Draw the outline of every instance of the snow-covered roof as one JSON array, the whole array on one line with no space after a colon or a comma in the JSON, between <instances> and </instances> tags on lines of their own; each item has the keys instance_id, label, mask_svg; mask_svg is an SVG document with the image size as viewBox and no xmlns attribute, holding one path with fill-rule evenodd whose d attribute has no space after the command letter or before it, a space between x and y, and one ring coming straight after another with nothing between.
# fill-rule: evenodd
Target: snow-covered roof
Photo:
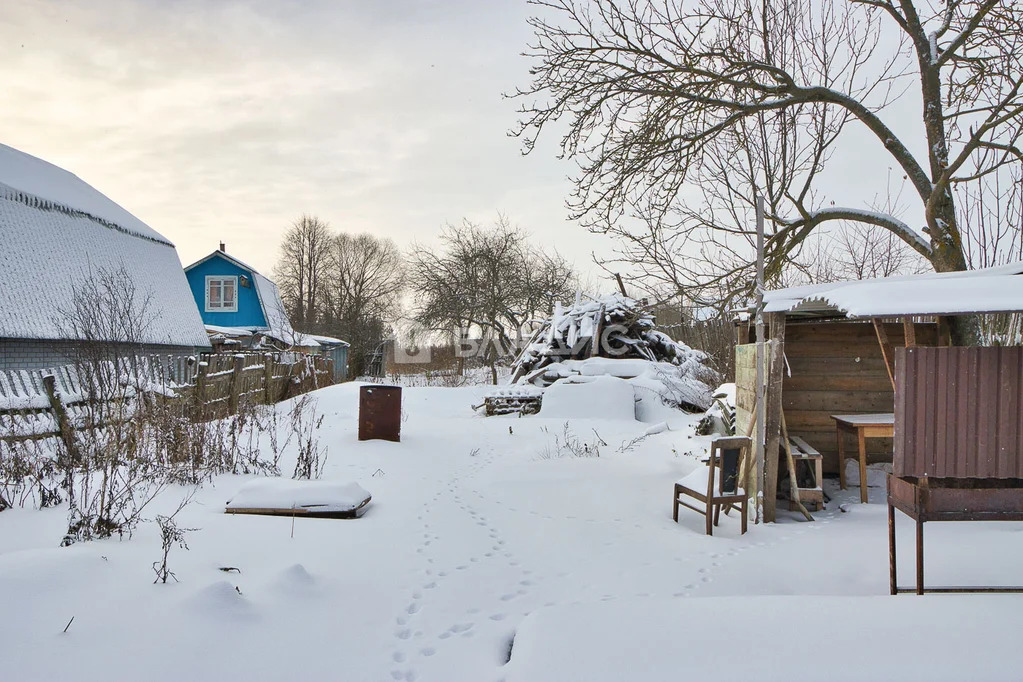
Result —
<instances>
[{"instance_id":1,"label":"snow-covered roof","mask_svg":"<svg viewBox=\"0 0 1023 682\"><path fill-rule=\"evenodd\" d=\"M923 274L800 286L765 292L765 312L785 312L797 315L843 315L854 318L912 315L951 315L973 313L1013 312L1023 310L1023 261L1000 266L970 271Z\"/></svg>"},{"instance_id":2,"label":"snow-covered roof","mask_svg":"<svg viewBox=\"0 0 1023 682\"><path fill-rule=\"evenodd\" d=\"M50 163L0 143L0 194L5 198L17 200L41 209L84 214L112 229L132 234L173 246L171 242L120 206L73 174Z\"/></svg>"},{"instance_id":3,"label":"snow-covered roof","mask_svg":"<svg viewBox=\"0 0 1023 682\"><path fill-rule=\"evenodd\" d=\"M140 303L148 299L147 312L151 321L141 339L143 343L209 347L208 337L172 243L70 172L0 144L0 331L0 338L66 339L65 320L87 277L124 270L135 289L135 300Z\"/></svg>"},{"instance_id":4,"label":"snow-covered roof","mask_svg":"<svg viewBox=\"0 0 1023 682\"><path fill-rule=\"evenodd\" d=\"M291 346L304 347L316 347L320 345L315 336L298 332L292 327L276 284L248 264L225 252L218 250L184 268L186 272L215 257L220 257L251 273L256 293L267 324L267 327L245 327L251 331L260 331Z\"/></svg>"},{"instance_id":5,"label":"snow-covered roof","mask_svg":"<svg viewBox=\"0 0 1023 682\"><path fill-rule=\"evenodd\" d=\"M323 345L329 346L332 345L339 345L349 347L349 343L340 339L333 337L321 335L306 335Z\"/></svg>"}]
</instances>

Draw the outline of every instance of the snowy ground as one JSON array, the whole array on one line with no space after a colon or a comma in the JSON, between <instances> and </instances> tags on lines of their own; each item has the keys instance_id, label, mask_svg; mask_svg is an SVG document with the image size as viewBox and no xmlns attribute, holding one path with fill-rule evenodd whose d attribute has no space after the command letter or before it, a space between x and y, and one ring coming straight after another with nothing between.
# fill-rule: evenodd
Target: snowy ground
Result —
<instances>
[{"instance_id":1,"label":"snowy ground","mask_svg":"<svg viewBox=\"0 0 1023 682\"><path fill-rule=\"evenodd\" d=\"M0 674L8 680L288 680L506 682L696 679L746 677L757 679L1020 679L1023 651L1011 645L1023 625L1023 600L1017 596L888 596L886 517L882 489L871 489L871 504L859 505L857 489L840 493L814 524L792 518L739 535L737 520L723 517L716 537L702 535L703 518L683 509L679 525L671 522L671 483L694 467L702 439L689 438L695 418L682 415L626 453L615 451L651 426L630 420L571 420L570 431L591 444L601 437L600 457L556 457L555 436L562 439L565 419L476 416L468 405L480 402L486 388L406 388L401 443L356 441L358 386L348 384L317 391L320 412L327 415L320 439L330 447L325 479L358 482L373 494L372 506L358 521L224 515L224 502L252 477L220 477L179 515L180 525L199 529L188 534L189 551L174 549L169 563L181 583L154 586L151 565L160 555L156 527L146 523L130 542L113 540L56 547L66 528L65 510L10 510L0 514ZM939 524L927 525L929 584L1018 584L1023 566L1023 523ZM911 524L902 516L900 524L902 582L912 581ZM148 516L173 509L183 491L165 493Z\"/></svg>"}]
</instances>

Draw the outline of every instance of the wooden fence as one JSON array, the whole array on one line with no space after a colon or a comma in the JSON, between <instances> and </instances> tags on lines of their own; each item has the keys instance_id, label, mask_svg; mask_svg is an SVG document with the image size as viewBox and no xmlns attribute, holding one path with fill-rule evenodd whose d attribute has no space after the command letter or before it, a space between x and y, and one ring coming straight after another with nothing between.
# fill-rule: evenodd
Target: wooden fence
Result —
<instances>
[{"instance_id":1,"label":"wooden fence","mask_svg":"<svg viewBox=\"0 0 1023 682\"><path fill-rule=\"evenodd\" d=\"M334 383L332 361L327 358L290 353L269 353L265 354L207 354L196 357L152 356L130 359L118 370L130 377L131 389L116 391L122 399L140 392L172 401L180 406L183 412L197 419L221 418L238 412L240 405L255 403L272 404ZM0 440L36 439L68 434L69 430L81 428L94 418L97 391L88 390L83 374L72 365L53 369L0 371Z\"/></svg>"}]
</instances>

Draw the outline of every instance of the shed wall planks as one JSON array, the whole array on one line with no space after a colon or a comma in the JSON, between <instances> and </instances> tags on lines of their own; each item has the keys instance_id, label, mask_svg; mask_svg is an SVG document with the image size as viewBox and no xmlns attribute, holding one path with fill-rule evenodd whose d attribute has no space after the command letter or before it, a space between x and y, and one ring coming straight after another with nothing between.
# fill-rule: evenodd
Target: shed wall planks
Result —
<instances>
[{"instance_id":1,"label":"shed wall planks","mask_svg":"<svg viewBox=\"0 0 1023 682\"><path fill-rule=\"evenodd\" d=\"M893 412L894 394L872 322L849 320L802 322L789 319L786 326L785 357L787 365L783 380L783 406L790 435L802 437L824 455L824 471L837 473L837 453L835 423L831 418L832 414ZM867 439L868 461L890 461L892 456L892 441L888 439ZM934 344L937 340L937 329L934 323L917 323L914 328L917 344ZM885 330L891 343L897 347L905 345L905 329L900 323L885 323ZM846 452L854 452L856 445L851 438L846 443Z\"/></svg>"}]
</instances>

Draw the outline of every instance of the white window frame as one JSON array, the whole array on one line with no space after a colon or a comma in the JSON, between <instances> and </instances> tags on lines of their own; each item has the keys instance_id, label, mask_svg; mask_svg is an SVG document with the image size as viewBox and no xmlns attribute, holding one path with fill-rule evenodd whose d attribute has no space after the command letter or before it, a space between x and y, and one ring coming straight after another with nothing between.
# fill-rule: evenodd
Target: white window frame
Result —
<instances>
[{"instance_id":1,"label":"white window frame","mask_svg":"<svg viewBox=\"0 0 1023 682\"><path fill-rule=\"evenodd\" d=\"M238 276L205 276L205 312L238 312L238 296L239 292L238 287ZM229 281L233 283L234 296L233 305L229 306L220 305L215 307L211 306L210 297L210 291L211 283L216 282L220 285L222 293L223 289L223 283ZM224 297L221 293L221 301Z\"/></svg>"}]
</instances>

